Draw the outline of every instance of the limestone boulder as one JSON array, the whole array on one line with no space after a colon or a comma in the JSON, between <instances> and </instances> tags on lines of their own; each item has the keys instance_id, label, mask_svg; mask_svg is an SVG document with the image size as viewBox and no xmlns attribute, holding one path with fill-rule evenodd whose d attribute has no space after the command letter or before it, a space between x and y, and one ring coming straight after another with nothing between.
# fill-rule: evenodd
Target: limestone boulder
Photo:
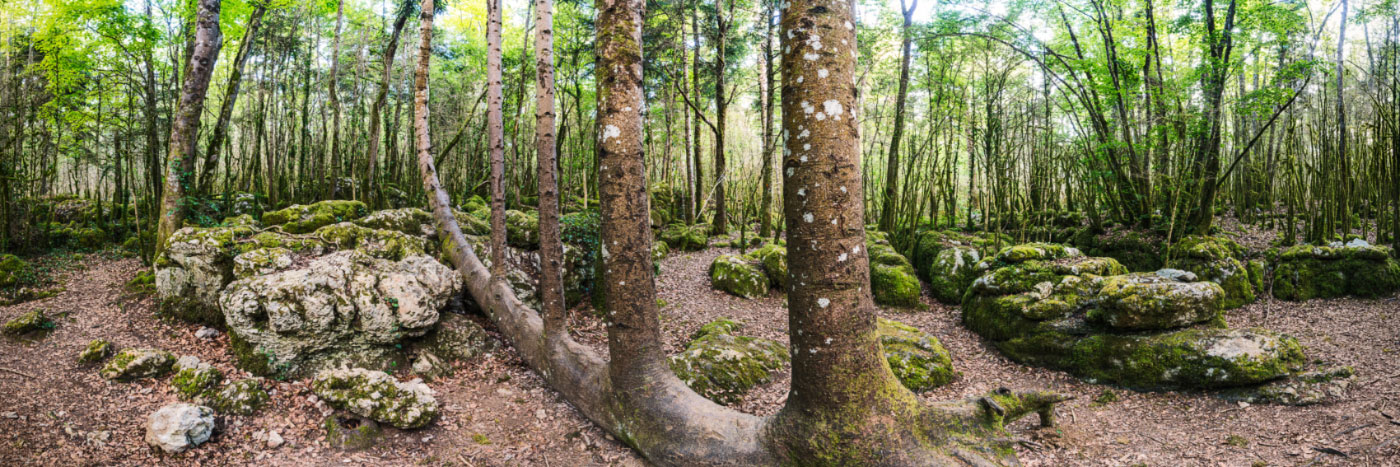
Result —
<instances>
[{"instance_id":1,"label":"limestone boulder","mask_svg":"<svg viewBox=\"0 0 1400 467\"><path fill-rule=\"evenodd\" d=\"M892 371L904 386L915 392L923 392L949 383L959 375L953 368L952 361L948 352L935 337L906 324L895 321L879 318L877 322L877 328L884 355Z\"/></svg>"},{"instance_id":2,"label":"limestone boulder","mask_svg":"<svg viewBox=\"0 0 1400 467\"><path fill-rule=\"evenodd\" d=\"M149 416L145 425L145 442L167 453L178 453L183 452L208 441L215 428L214 411L208 407L184 403L176 403L161 408Z\"/></svg>"},{"instance_id":3,"label":"limestone boulder","mask_svg":"<svg viewBox=\"0 0 1400 467\"><path fill-rule=\"evenodd\" d=\"M358 368L324 370L316 374L312 382L312 388L316 395L333 407L403 429L421 428L432 422L438 415L438 405L432 389L418 380L401 382L384 372Z\"/></svg>"},{"instance_id":4,"label":"limestone boulder","mask_svg":"<svg viewBox=\"0 0 1400 467\"><path fill-rule=\"evenodd\" d=\"M753 387L771 380L772 374L786 366L790 359L787 348L781 343L774 340L729 334L734 328L730 326L713 326L691 341L685 350L670 358L670 366L673 372L695 392L718 403L725 404L738 402Z\"/></svg>"},{"instance_id":5,"label":"limestone boulder","mask_svg":"<svg viewBox=\"0 0 1400 467\"><path fill-rule=\"evenodd\" d=\"M1169 267L1193 273L1202 280L1211 281L1220 285L1225 293L1222 305L1227 309L1237 308L1254 301L1258 290L1262 289L1262 278L1250 268L1245 248L1227 237L1195 236L1184 237L1170 248Z\"/></svg>"},{"instance_id":6,"label":"limestone boulder","mask_svg":"<svg viewBox=\"0 0 1400 467\"><path fill-rule=\"evenodd\" d=\"M1169 277L1181 277L1177 275L1159 275L1155 273L1133 273L1107 277L1102 280L1098 294L1099 306L1087 314L1089 320L1115 329L1128 330L1165 330L1220 319L1225 292L1217 283L1207 281L1193 282L1180 281Z\"/></svg>"},{"instance_id":7,"label":"limestone boulder","mask_svg":"<svg viewBox=\"0 0 1400 467\"><path fill-rule=\"evenodd\" d=\"M174 357L170 352L154 349L124 349L116 354L99 372L103 378L116 381L130 381L142 378L151 378L164 376L170 372L175 361Z\"/></svg>"},{"instance_id":8,"label":"limestone boulder","mask_svg":"<svg viewBox=\"0 0 1400 467\"><path fill-rule=\"evenodd\" d=\"M364 203L358 201L340 200L328 200L306 205L294 205L281 210L265 212L261 220L264 225L271 226L280 226L282 231L293 234L304 234L312 232L324 226L342 222L355 220L368 214L368 209Z\"/></svg>"},{"instance_id":9,"label":"limestone boulder","mask_svg":"<svg viewBox=\"0 0 1400 467\"><path fill-rule=\"evenodd\" d=\"M1326 245L1297 245L1284 250L1279 256L1273 274L1273 295L1278 299L1299 301L1317 298L1352 296L1371 298L1386 296L1400 289L1400 263L1395 260L1391 248L1367 243L1363 240L1353 240L1346 243L1336 242Z\"/></svg>"},{"instance_id":10,"label":"limestone boulder","mask_svg":"<svg viewBox=\"0 0 1400 467\"><path fill-rule=\"evenodd\" d=\"M743 298L755 298L767 294L770 282L761 263L737 255L725 254L715 258L710 266L709 273L712 287Z\"/></svg>"}]
</instances>

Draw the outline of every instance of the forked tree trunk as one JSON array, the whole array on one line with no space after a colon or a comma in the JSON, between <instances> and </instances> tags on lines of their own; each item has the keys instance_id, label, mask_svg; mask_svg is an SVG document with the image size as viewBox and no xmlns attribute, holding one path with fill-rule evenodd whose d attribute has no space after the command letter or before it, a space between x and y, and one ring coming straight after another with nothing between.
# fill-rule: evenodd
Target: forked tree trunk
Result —
<instances>
[{"instance_id":1,"label":"forked tree trunk","mask_svg":"<svg viewBox=\"0 0 1400 467\"><path fill-rule=\"evenodd\" d=\"M491 247L491 274L496 277L504 277L504 257L505 235L504 212L504 189L503 184L504 172L502 68L502 42L501 33L502 23L501 0L487 0L488 14L486 35L488 49L487 66L487 124L490 170L489 176L491 195L490 243Z\"/></svg>"},{"instance_id":2,"label":"forked tree trunk","mask_svg":"<svg viewBox=\"0 0 1400 467\"><path fill-rule=\"evenodd\" d=\"M208 143L204 163L198 182L198 192L207 194L211 189L215 171L219 162L219 150L227 135L227 128L239 95L244 64L250 51L266 9L266 3L258 3L249 19L242 42L235 57L230 76L225 88L224 99L221 105L218 119L214 127L214 132ZM232 175L226 173L226 178Z\"/></svg>"},{"instance_id":3,"label":"forked tree trunk","mask_svg":"<svg viewBox=\"0 0 1400 467\"><path fill-rule=\"evenodd\" d=\"M407 20L412 10L411 0L403 0L397 6L398 10L389 41L385 50L382 62L383 68L375 99L370 112L370 121L364 180L367 192L366 196L374 206L382 206L381 198L377 180L378 176L380 131L383 109L387 99L387 95L393 67L393 61L401 34Z\"/></svg>"},{"instance_id":4,"label":"forked tree trunk","mask_svg":"<svg viewBox=\"0 0 1400 467\"><path fill-rule=\"evenodd\" d=\"M794 34L784 55L785 123L790 144L798 141L790 129L811 126L809 161L793 155L786 159L789 227L804 246L794 251L796 281L790 311L795 357L789 404L776 417L760 418L716 405L687 388L669 369L660 335L650 254L649 210L641 136L643 103L641 37L643 0L597 0L598 139L604 275L601 279L608 306L609 361L573 341L565 331L547 336L540 315L522 305L504 281L492 280L460 231L436 174L428 130L428 78L433 2L425 0L414 88L414 120L419 168L446 254L465 279L469 291L525 361L581 413L658 465L886 464L925 465L932 463L975 465L1008 462L1010 449L1000 428L1005 420L1048 407L1058 397L1041 393L1003 395L1001 405L973 400L925 405L895 380L878 348L865 261L855 123L846 109L852 102L854 56L839 44L854 43L850 8L842 1L828 7L800 1L791 4L796 16L784 19L784 29ZM809 80L803 87L792 73L814 73L817 65L833 70L831 85ZM797 103L815 98L832 117L805 115ZM818 33L826 43L821 51L810 47Z\"/></svg>"},{"instance_id":5,"label":"forked tree trunk","mask_svg":"<svg viewBox=\"0 0 1400 467\"><path fill-rule=\"evenodd\" d=\"M183 200L195 166L193 157L197 142L197 133L208 87L221 45L221 31L219 26L220 0L199 0L197 21L188 70L185 77L179 103L172 126L160 218L157 232L155 256L159 256L166 247L166 241L183 223L185 207Z\"/></svg>"}]
</instances>

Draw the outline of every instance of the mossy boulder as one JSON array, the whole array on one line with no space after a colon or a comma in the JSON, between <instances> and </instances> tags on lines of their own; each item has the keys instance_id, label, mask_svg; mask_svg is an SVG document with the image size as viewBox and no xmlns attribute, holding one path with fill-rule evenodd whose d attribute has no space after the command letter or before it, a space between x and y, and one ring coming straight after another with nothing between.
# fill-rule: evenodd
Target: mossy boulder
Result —
<instances>
[{"instance_id":1,"label":"mossy boulder","mask_svg":"<svg viewBox=\"0 0 1400 467\"><path fill-rule=\"evenodd\" d=\"M885 234L881 232L867 232L866 247L869 260L871 291L875 303L883 305L902 307L919 307L922 289L915 270L911 263L894 249L885 238Z\"/></svg>"},{"instance_id":2,"label":"mossy boulder","mask_svg":"<svg viewBox=\"0 0 1400 467\"><path fill-rule=\"evenodd\" d=\"M1328 403L1343 400L1347 395L1347 391L1356 376L1352 367L1346 366L1309 371L1293 375L1257 386L1228 391L1223 395L1226 399L1258 404L1263 403L1296 406L1302 406Z\"/></svg>"},{"instance_id":3,"label":"mossy boulder","mask_svg":"<svg viewBox=\"0 0 1400 467\"><path fill-rule=\"evenodd\" d=\"M316 230L313 235L321 239L328 245L340 250L354 249L372 257L397 261L409 256L428 254L430 244L425 237L410 235L397 230L378 229L363 226L350 222L343 222L322 227Z\"/></svg>"},{"instance_id":4,"label":"mossy boulder","mask_svg":"<svg viewBox=\"0 0 1400 467\"><path fill-rule=\"evenodd\" d=\"M412 346L415 352L421 354L429 353L444 361L466 361L495 350L498 344L479 324L463 316L452 313L443 313L438 325L418 340L414 341Z\"/></svg>"},{"instance_id":5,"label":"mossy boulder","mask_svg":"<svg viewBox=\"0 0 1400 467\"><path fill-rule=\"evenodd\" d=\"M367 207L363 202L347 200L328 200L306 205L295 205L281 210L265 212L261 219L263 224L269 226L280 226L283 231L294 234L306 234L328 225L357 219L370 213Z\"/></svg>"},{"instance_id":6,"label":"mossy boulder","mask_svg":"<svg viewBox=\"0 0 1400 467\"><path fill-rule=\"evenodd\" d=\"M1280 254L1273 275L1273 294L1277 299L1301 301L1316 298L1329 298L1349 295L1366 298L1384 297L1400 290L1400 263L1395 260L1389 247L1372 245L1360 240L1354 240L1348 243L1334 242L1328 245L1298 245L1288 248Z\"/></svg>"},{"instance_id":7,"label":"mossy boulder","mask_svg":"<svg viewBox=\"0 0 1400 467\"><path fill-rule=\"evenodd\" d=\"M1091 226L1083 228L1070 241L1087 255L1101 257L1112 257L1132 271L1153 271L1163 267L1163 247L1166 243L1164 235L1152 230L1138 230L1123 228L1097 229Z\"/></svg>"},{"instance_id":8,"label":"mossy boulder","mask_svg":"<svg viewBox=\"0 0 1400 467\"><path fill-rule=\"evenodd\" d=\"M25 281L26 277L32 275L33 273L29 263L12 254L0 254L0 289L15 287Z\"/></svg>"},{"instance_id":9,"label":"mossy boulder","mask_svg":"<svg viewBox=\"0 0 1400 467\"><path fill-rule=\"evenodd\" d=\"M234 278L234 257L243 252L261 246L253 241L255 228L240 225L203 228L187 227L176 231L168 241L167 248L154 262L156 293L161 302L160 313L173 318L214 327L223 327L223 318L218 307L219 294Z\"/></svg>"},{"instance_id":10,"label":"mossy boulder","mask_svg":"<svg viewBox=\"0 0 1400 467\"><path fill-rule=\"evenodd\" d=\"M786 257L787 252L786 247L775 243L769 243L745 255L747 259L758 261L761 265L772 286L781 290L786 290L788 281L788 265Z\"/></svg>"},{"instance_id":11,"label":"mossy boulder","mask_svg":"<svg viewBox=\"0 0 1400 467\"><path fill-rule=\"evenodd\" d=\"M936 338L913 327L900 322L879 318L877 322L877 329L885 357L891 369L904 386L915 392L922 392L947 384L957 377L959 373L953 369L951 358L948 352Z\"/></svg>"},{"instance_id":12,"label":"mossy boulder","mask_svg":"<svg viewBox=\"0 0 1400 467\"><path fill-rule=\"evenodd\" d=\"M673 372L695 392L718 403L727 404L738 402L753 387L771 380L773 373L783 368L791 360L788 350L782 343L769 339L731 335L729 326L714 326L690 342L685 350L670 358L670 366Z\"/></svg>"},{"instance_id":13,"label":"mossy boulder","mask_svg":"<svg viewBox=\"0 0 1400 467\"><path fill-rule=\"evenodd\" d=\"M710 267L709 272L711 284L715 289L724 291L737 296L750 299L765 295L768 290L770 282L761 263L737 255L725 254L715 258Z\"/></svg>"},{"instance_id":14,"label":"mossy boulder","mask_svg":"<svg viewBox=\"0 0 1400 467\"><path fill-rule=\"evenodd\" d=\"M696 340L706 335L715 334L732 334L739 331L743 326L741 322L725 317L721 317L703 325L690 336L691 341Z\"/></svg>"},{"instance_id":15,"label":"mossy boulder","mask_svg":"<svg viewBox=\"0 0 1400 467\"><path fill-rule=\"evenodd\" d=\"M380 368L391 368L407 364L403 346L407 339L425 334L438 322L439 312L463 286L460 274L427 256L417 255L394 261L377 258L352 250L327 254L288 270L238 280L230 284L219 298L239 366L258 375L303 376L344 364Z\"/></svg>"},{"instance_id":16,"label":"mossy boulder","mask_svg":"<svg viewBox=\"0 0 1400 467\"><path fill-rule=\"evenodd\" d=\"M81 364L91 364L100 362L111 356L114 351L114 346L108 341L104 339L94 339L89 343L79 355L77 361Z\"/></svg>"},{"instance_id":17,"label":"mossy boulder","mask_svg":"<svg viewBox=\"0 0 1400 467\"><path fill-rule=\"evenodd\" d=\"M182 400L201 400L208 396L223 380L223 373L217 369L193 356L179 357L175 365L176 372L170 381L177 394Z\"/></svg>"},{"instance_id":18,"label":"mossy boulder","mask_svg":"<svg viewBox=\"0 0 1400 467\"><path fill-rule=\"evenodd\" d=\"M968 287L980 274L976 267L982 259L1012 242L1003 235L991 234L984 236L951 231L928 230L919 232L912 249L906 253L920 277L929 283L931 296L938 301L949 304L959 304Z\"/></svg>"},{"instance_id":19,"label":"mossy boulder","mask_svg":"<svg viewBox=\"0 0 1400 467\"><path fill-rule=\"evenodd\" d=\"M1197 275L1200 279L1214 282L1220 285L1225 293L1223 304L1226 309L1234 309L1256 300L1256 284L1262 283L1262 271L1257 272L1248 266L1249 262L1244 248L1229 238L1208 236L1189 236L1183 238L1171 247L1168 267L1189 271Z\"/></svg>"},{"instance_id":20,"label":"mossy boulder","mask_svg":"<svg viewBox=\"0 0 1400 467\"><path fill-rule=\"evenodd\" d=\"M260 248L240 254L233 259L234 265L233 273L235 278L244 279L260 275L270 274L291 267L295 259L293 251L283 247L274 247L270 248Z\"/></svg>"},{"instance_id":21,"label":"mossy boulder","mask_svg":"<svg viewBox=\"0 0 1400 467\"><path fill-rule=\"evenodd\" d=\"M210 406L221 413L236 415L252 415L265 406L270 399L269 394L263 388L263 378L247 378L227 384L208 397Z\"/></svg>"},{"instance_id":22,"label":"mossy boulder","mask_svg":"<svg viewBox=\"0 0 1400 467\"><path fill-rule=\"evenodd\" d=\"M678 223L674 223L667 226L660 232L659 236L662 241L668 244L670 248L682 251L697 251L705 249L708 245L708 235L709 225L699 224L689 226Z\"/></svg>"},{"instance_id":23,"label":"mossy boulder","mask_svg":"<svg viewBox=\"0 0 1400 467\"><path fill-rule=\"evenodd\" d=\"M435 236L434 224L435 220L431 213L422 209L414 208L401 208L376 211L352 221L355 225L378 230L389 230L399 232L411 236L428 238Z\"/></svg>"},{"instance_id":24,"label":"mossy boulder","mask_svg":"<svg viewBox=\"0 0 1400 467\"><path fill-rule=\"evenodd\" d=\"M432 422L438 415L438 405L431 388L419 381L399 382L387 373L360 368L324 370L316 374L311 384L315 394L333 407L403 429L421 428Z\"/></svg>"},{"instance_id":25,"label":"mossy boulder","mask_svg":"<svg viewBox=\"0 0 1400 467\"><path fill-rule=\"evenodd\" d=\"M368 449L377 444L383 437L382 430L375 421L365 418L340 414L328 415L322 423L327 443L340 450L353 451Z\"/></svg>"},{"instance_id":26,"label":"mossy boulder","mask_svg":"<svg viewBox=\"0 0 1400 467\"><path fill-rule=\"evenodd\" d=\"M530 250L535 250L539 248L539 218L535 211L528 212L516 210L505 210L505 219L506 239L508 245L515 247Z\"/></svg>"},{"instance_id":27,"label":"mossy boulder","mask_svg":"<svg viewBox=\"0 0 1400 467\"><path fill-rule=\"evenodd\" d=\"M42 310L36 309L18 316L8 321L4 324L3 331L6 335L18 337L48 331L55 328L56 324L47 317Z\"/></svg>"},{"instance_id":28,"label":"mossy boulder","mask_svg":"<svg viewBox=\"0 0 1400 467\"><path fill-rule=\"evenodd\" d=\"M174 357L170 352L154 349L144 348L140 349L125 349L117 353L99 372L100 376L108 380L121 381L130 381L142 378L152 378L164 376L170 372L175 361Z\"/></svg>"},{"instance_id":29,"label":"mossy boulder","mask_svg":"<svg viewBox=\"0 0 1400 467\"><path fill-rule=\"evenodd\" d=\"M1184 282L1154 273L1134 273L1105 277L1100 284L1098 296L1099 306L1088 312L1086 317L1092 322L1123 330L1165 330L1220 319L1225 293L1221 287L1212 281Z\"/></svg>"}]
</instances>

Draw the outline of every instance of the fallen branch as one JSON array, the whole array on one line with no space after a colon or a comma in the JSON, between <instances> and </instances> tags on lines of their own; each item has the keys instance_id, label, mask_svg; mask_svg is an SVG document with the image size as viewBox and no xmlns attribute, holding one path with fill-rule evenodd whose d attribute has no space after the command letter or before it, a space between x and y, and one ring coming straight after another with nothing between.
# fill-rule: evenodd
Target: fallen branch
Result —
<instances>
[{"instance_id":1,"label":"fallen branch","mask_svg":"<svg viewBox=\"0 0 1400 467\"><path fill-rule=\"evenodd\" d=\"M7 368L0 367L0 371L2 371L13 374L26 377L32 379L38 379L37 377L15 370Z\"/></svg>"}]
</instances>

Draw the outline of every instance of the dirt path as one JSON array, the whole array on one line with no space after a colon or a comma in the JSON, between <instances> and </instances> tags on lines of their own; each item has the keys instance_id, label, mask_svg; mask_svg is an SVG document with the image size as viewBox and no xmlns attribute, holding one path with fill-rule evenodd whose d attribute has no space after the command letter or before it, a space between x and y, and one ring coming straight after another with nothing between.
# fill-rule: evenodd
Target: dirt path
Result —
<instances>
[{"instance_id":1,"label":"dirt path","mask_svg":"<svg viewBox=\"0 0 1400 467\"><path fill-rule=\"evenodd\" d=\"M205 464L337 465L367 463L386 465L638 465L640 459L582 417L521 364L509 348L459 367L452 378L432 382L445 413L428 429L406 432L386 428L386 440L372 450L348 454L323 445L317 424L330 410L309 401L305 383L275 383L271 404L254 417L222 417L219 432L210 443L184 454L168 457L151 451L142 440L144 418L160 406L177 400L166 379L113 384L96 376L97 368L75 364L76 355L92 338L105 337L121 347L157 347L210 361L232 379L242 378L226 356L227 337L204 341L193 336L198 326L164 322L154 317L150 298L128 296L122 285L140 268L137 260L88 257L82 269L66 273L66 292L51 298L0 309L0 318L5 320L39 307L52 316L67 312L52 335L30 344L0 338L0 369L0 394L0 464L92 465ZM1264 465L1400 465L1400 427L1381 415L1400 416L1400 302L1394 297L1384 300L1317 300L1299 304L1265 300L1229 314L1231 326L1264 326L1296 335L1316 360L1354 366L1358 374L1347 402L1315 407L1244 406L1199 393L1139 393L1083 382L1063 373L1017 365L1006 360L959 324L959 309L929 302L927 311L881 309L880 315L912 324L941 338L963 377L923 396L930 400L961 398L1000 387L1052 389L1078 397L1061 406L1059 430L1035 430L1030 419L1012 427L1026 465L1159 465L1163 466ZM722 315L747 323L742 333L786 341L785 300L780 292L749 301L711 290L705 270L716 255L732 250L716 248L702 252L673 254L663 262L659 287L667 349L678 352L694 329ZM787 372L754 391L735 407L754 414L773 414L786 398ZM601 348L604 329L585 310L575 315L576 336ZM255 439L255 433L276 430L288 443L273 450ZM1108 389L1119 401L1099 405L1093 400Z\"/></svg>"}]
</instances>

